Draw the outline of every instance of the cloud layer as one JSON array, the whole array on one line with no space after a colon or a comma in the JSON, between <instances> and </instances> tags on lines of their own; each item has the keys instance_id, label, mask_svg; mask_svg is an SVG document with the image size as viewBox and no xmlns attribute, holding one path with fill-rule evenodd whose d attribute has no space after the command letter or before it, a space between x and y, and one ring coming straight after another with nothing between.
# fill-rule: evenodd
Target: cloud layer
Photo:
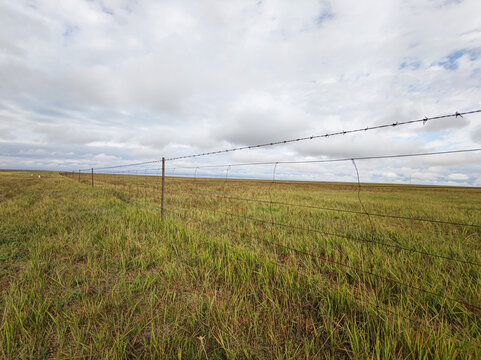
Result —
<instances>
[{"instance_id":1,"label":"cloud layer","mask_svg":"<svg viewBox=\"0 0 481 360\"><path fill-rule=\"evenodd\" d=\"M288 138L481 108L481 28L479 24L480 2L476 0L454 1L346 1L209 1L205 2L141 0L136 2L116 0L0 1L0 167L73 169L155 159ZM301 159L370 155L481 147L481 114L429 124L296 144L270 150L238 154L233 157L204 159L199 162ZM481 185L481 175L471 164L478 159L475 154L443 160L405 160L388 169L385 164L373 163L366 171L369 180L402 182L417 173L419 182ZM251 175L263 177L265 172L259 171ZM351 172L349 163L344 170Z\"/></svg>"}]
</instances>

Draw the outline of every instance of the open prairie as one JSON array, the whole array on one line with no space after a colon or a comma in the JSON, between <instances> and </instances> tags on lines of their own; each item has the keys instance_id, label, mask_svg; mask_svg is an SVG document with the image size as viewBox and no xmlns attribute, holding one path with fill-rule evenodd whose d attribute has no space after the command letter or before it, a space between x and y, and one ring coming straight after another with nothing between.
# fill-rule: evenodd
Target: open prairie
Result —
<instances>
[{"instance_id":1,"label":"open prairie","mask_svg":"<svg viewBox=\"0 0 481 360\"><path fill-rule=\"evenodd\" d=\"M481 188L365 184L323 183L166 177L163 221L161 217L161 182L157 176L96 175L93 188L90 175L52 172L2 171L0 175L0 286L1 296L0 357L8 359L152 358L165 359L319 359L370 359L481 359Z\"/></svg>"}]
</instances>

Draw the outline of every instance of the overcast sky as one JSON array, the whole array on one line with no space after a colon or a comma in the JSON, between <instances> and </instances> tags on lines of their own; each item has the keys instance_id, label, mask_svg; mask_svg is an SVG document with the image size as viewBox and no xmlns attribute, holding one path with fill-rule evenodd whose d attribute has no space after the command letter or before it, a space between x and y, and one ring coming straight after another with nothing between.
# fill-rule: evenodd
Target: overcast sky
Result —
<instances>
[{"instance_id":1,"label":"overcast sky","mask_svg":"<svg viewBox=\"0 0 481 360\"><path fill-rule=\"evenodd\" d=\"M0 168L73 169L149 160L310 135L383 123L407 120L481 108L481 0L286 1L172 1L0 0ZM481 147L481 114L438 122L297 143L268 150L244 151L228 155L167 164L171 168L197 164L272 160L295 160L378 155ZM372 181L481 185L481 153L393 161L365 161L359 164L362 181ZM305 167L278 166L279 177L289 178L352 181L354 175L352 163ZM245 168L240 176L271 176L273 169ZM219 177L226 169L217 169Z\"/></svg>"}]
</instances>

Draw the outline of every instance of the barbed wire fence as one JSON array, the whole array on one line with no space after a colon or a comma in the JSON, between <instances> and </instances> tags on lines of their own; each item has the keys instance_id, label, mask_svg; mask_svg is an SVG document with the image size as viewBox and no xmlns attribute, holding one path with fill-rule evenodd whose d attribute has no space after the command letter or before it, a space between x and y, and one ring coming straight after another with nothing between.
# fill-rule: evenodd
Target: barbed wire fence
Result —
<instances>
[{"instance_id":1,"label":"barbed wire fence","mask_svg":"<svg viewBox=\"0 0 481 360\"><path fill-rule=\"evenodd\" d=\"M435 214L428 216L422 211L408 211L387 206L391 195L404 204L402 197L416 198L420 194L435 194L424 197L426 201L435 201L434 195L451 196L466 195L472 197L481 196L481 189L473 187L443 187L428 185L412 185L363 183L358 163L370 161L391 161L409 158L446 157L457 154L467 155L481 153L481 148L462 149L308 160L270 161L212 164L186 164L181 161L239 151L403 126L480 113L481 109L414 120L385 124L248 146L142 162L78 170L61 173L79 182L103 189L123 199L136 201L147 206L160 206L160 217L179 221L194 231L201 231L214 237L228 236L242 246L250 246L254 252L260 244L274 251L274 263L279 266L288 266L287 259L293 256L309 259L316 269L328 276L331 271L350 279L354 278L377 294L378 289L389 288L393 294L406 292L426 295L426 300L440 304L435 310L426 308L421 312L407 314L392 310L395 304L384 301L381 296L375 297L375 306L381 313L394 315L417 323L426 321L422 315L430 312L434 320L443 310L449 314L479 319L481 312L481 301L472 294L452 294L448 286L432 289L424 274L411 274L401 279L386 270L384 266L376 266L370 258L371 253L397 257L408 255L407 263L425 263L438 268L460 266L468 269L481 267L481 257L477 249L460 257L456 247L446 239L426 249L415 229L408 234L414 239L408 241L397 235L410 225L430 232L433 237L455 238L453 234L462 233L466 239L480 239L481 231L478 213L466 214L470 221ZM352 164L352 182L295 181L280 178L280 167L297 166L317 166L323 164ZM253 167L262 169L263 178L255 181L248 178ZM348 249L355 243L360 257L354 258ZM367 297L362 294L353 296L361 302ZM469 286L475 286L480 281L472 279ZM353 286L353 294L360 292L360 287ZM299 272L305 271L299 265ZM372 204L377 210L371 211ZM379 199L379 194L387 195Z\"/></svg>"}]
</instances>

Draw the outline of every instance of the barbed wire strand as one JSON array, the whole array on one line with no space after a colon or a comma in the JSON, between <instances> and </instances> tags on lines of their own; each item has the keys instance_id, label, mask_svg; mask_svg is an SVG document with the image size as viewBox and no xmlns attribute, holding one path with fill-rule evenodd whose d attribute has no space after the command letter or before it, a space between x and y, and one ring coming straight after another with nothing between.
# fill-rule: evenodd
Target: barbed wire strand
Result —
<instances>
[{"instance_id":1,"label":"barbed wire strand","mask_svg":"<svg viewBox=\"0 0 481 360\"><path fill-rule=\"evenodd\" d=\"M244 198L231 196L227 196L225 192L221 193L213 192L207 192L203 193L190 191L189 193L193 196L216 196L231 200L262 203L286 206L291 207L305 208L307 209L328 211L366 215L366 211L360 211L328 207L291 203L269 200L270 201L265 200L248 198ZM439 220L427 218L404 216L400 215L384 214L369 212L370 216L403 220L425 222L439 224L459 226L481 228L480 224L466 223L443 220ZM124 184L130 193L131 185ZM106 179L101 179L97 182L110 182ZM276 184L286 184L286 182L280 182L276 180ZM170 193L182 195L184 193L176 193L176 191ZM66 175L71 175L71 173L67 171ZM229 182L236 181L229 178ZM176 180L174 184L176 184L180 181ZM369 185L365 185L362 187L369 187ZM73 178L77 177L76 173Z\"/></svg>"},{"instance_id":2,"label":"barbed wire strand","mask_svg":"<svg viewBox=\"0 0 481 360\"><path fill-rule=\"evenodd\" d=\"M398 121L394 123L390 123L379 125L369 126L355 129L332 132L321 135L315 135L271 142L260 144L238 147L233 148L201 153L182 156L167 158L164 161L171 161L190 158L194 158L217 154L237 151L258 148L303 141L342 135L379 129L400 126L417 123L421 123L425 124L429 121L433 121L453 117L455 118L470 114L481 113L481 109L463 112L456 112L452 114L443 115L431 117L427 117L420 119L405 121ZM94 170L100 170L126 167L160 163L162 159L157 159L157 160L138 162L127 164L94 168ZM84 171L92 170L91 169L80 169Z\"/></svg>"},{"instance_id":3,"label":"barbed wire strand","mask_svg":"<svg viewBox=\"0 0 481 360\"><path fill-rule=\"evenodd\" d=\"M220 164L213 164L189 166L177 166L173 168L175 172L175 168L182 169L209 168L222 168L230 165L231 167L246 166L273 165L276 163L281 164L298 164L321 163L344 162L355 160L374 160L396 158L427 156L440 155L460 153L477 152L481 151L481 148L472 148L470 149L465 149L451 150L411 153L384 155L380 155L338 158L332 159L304 160L273 161L240 163ZM113 169L120 166L113 166L95 169L94 167L94 171ZM130 164L121 166L119 167L123 167L136 166L131 164ZM91 171L91 169L82 169L81 171ZM153 170L157 168L152 168Z\"/></svg>"},{"instance_id":4,"label":"barbed wire strand","mask_svg":"<svg viewBox=\"0 0 481 360\"><path fill-rule=\"evenodd\" d=\"M315 139L325 137L329 137L367 131L399 126L417 123L421 123L425 124L429 121L438 120L453 117L461 117L469 114L480 113L481 109L459 113L458 111L453 114L443 115L420 119L405 121L397 121L397 122L354 129L339 131L317 135L302 137L259 144L214 151L188 155L169 158L165 160L170 161L204 156L250 149L265 147L296 142Z\"/></svg>"},{"instance_id":5,"label":"barbed wire strand","mask_svg":"<svg viewBox=\"0 0 481 360\"><path fill-rule=\"evenodd\" d=\"M417 153L411 153L387 155L372 156L352 157L329 159L307 160L276 161L258 162L240 163L228 164L232 167L243 166L272 165L276 163L281 164L302 164L321 163L344 162L355 160L373 160L395 158L413 157L424 156L442 155L460 153L477 152L481 151L481 148L472 148L470 149L447 150L443 151L436 151ZM209 168L224 167L228 165L224 164L212 164L210 165L189 166L181 167L185 169L191 169L196 167L203 168Z\"/></svg>"}]
</instances>

